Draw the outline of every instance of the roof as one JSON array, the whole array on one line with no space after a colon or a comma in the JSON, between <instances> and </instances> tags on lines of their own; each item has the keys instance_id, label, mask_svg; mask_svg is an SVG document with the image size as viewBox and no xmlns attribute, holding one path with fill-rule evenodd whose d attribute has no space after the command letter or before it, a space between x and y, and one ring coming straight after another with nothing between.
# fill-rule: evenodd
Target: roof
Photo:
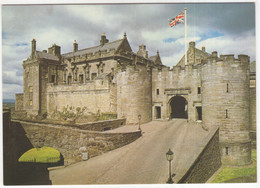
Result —
<instances>
[{"instance_id":1,"label":"roof","mask_svg":"<svg viewBox=\"0 0 260 188\"><path fill-rule=\"evenodd\" d=\"M48 59L50 60L59 61L59 58L56 56L55 55L44 52L37 51L37 56L38 54L39 58Z\"/></svg>"},{"instance_id":2,"label":"roof","mask_svg":"<svg viewBox=\"0 0 260 188\"><path fill-rule=\"evenodd\" d=\"M111 49L116 49L114 50L118 49L118 48L124 39L119 39L121 40L117 40L112 42L105 43L103 46L101 45L93 47L80 50L76 51L77 52L72 52L64 54L62 54L62 57L67 58L69 58L75 56L79 56L91 53L94 53L99 51L103 51Z\"/></svg>"}]
</instances>

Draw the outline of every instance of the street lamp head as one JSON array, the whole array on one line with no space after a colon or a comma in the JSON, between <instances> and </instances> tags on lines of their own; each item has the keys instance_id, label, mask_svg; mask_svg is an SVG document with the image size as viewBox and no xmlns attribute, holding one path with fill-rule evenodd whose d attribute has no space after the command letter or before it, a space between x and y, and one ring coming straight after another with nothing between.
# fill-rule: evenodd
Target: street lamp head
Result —
<instances>
[{"instance_id":1,"label":"street lamp head","mask_svg":"<svg viewBox=\"0 0 260 188\"><path fill-rule=\"evenodd\" d=\"M141 118L141 114L139 114L138 117L139 121Z\"/></svg>"},{"instance_id":2,"label":"street lamp head","mask_svg":"<svg viewBox=\"0 0 260 188\"><path fill-rule=\"evenodd\" d=\"M174 160L173 159L173 157L174 153L169 149L170 150L166 153L166 157L168 161Z\"/></svg>"}]
</instances>

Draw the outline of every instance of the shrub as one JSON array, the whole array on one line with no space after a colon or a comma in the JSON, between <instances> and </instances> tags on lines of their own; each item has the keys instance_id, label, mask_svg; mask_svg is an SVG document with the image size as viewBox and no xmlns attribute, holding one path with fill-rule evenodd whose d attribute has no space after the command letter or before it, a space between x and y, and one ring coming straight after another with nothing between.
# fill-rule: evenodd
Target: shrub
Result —
<instances>
[{"instance_id":1,"label":"shrub","mask_svg":"<svg viewBox=\"0 0 260 188\"><path fill-rule=\"evenodd\" d=\"M24 153L18 160L20 162L28 162L45 163L55 163L59 161L60 161L60 153L59 151L55 149L50 147L45 147L45 146L41 148L33 148Z\"/></svg>"}]
</instances>

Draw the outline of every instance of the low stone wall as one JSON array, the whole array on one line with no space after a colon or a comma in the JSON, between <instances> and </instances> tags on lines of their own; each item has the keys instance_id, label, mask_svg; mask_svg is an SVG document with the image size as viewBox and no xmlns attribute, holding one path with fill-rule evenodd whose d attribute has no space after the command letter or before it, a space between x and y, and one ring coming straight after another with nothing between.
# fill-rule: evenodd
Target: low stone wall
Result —
<instances>
[{"instance_id":1,"label":"low stone wall","mask_svg":"<svg viewBox=\"0 0 260 188\"><path fill-rule=\"evenodd\" d=\"M109 120L94 122L89 123L81 124L76 125L76 127L83 130L100 131L104 131L108 130L115 129L126 124L126 119L116 119L112 120Z\"/></svg>"},{"instance_id":2,"label":"low stone wall","mask_svg":"<svg viewBox=\"0 0 260 188\"><path fill-rule=\"evenodd\" d=\"M211 130L211 131L215 131L215 133L210 140L206 145L198 156L198 157L194 162L190 168L178 183L205 183L221 166L221 160L219 146L219 129L215 130Z\"/></svg>"},{"instance_id":3,"label":"low stone wall","mask_svg":"<svg viewBox=\"0 0 260 188\"><path fill-rule=\"evenodd\" d=\"M81 130L71 127L59 125L44 124L27 122L21 121L15 121L16 126L22 126L26 134L26 135L34 147L39 145L39 140L42 141L41 145L52 147L60 151L64 159L64 163L72 163L77 162L82 160L82 156L87 154L89 159L90 158L94 157L123 146L128 144L139 138L141 136L141 132L139 131L127 133L116 133L100 132Z\"/></svg>"}]
</instances>

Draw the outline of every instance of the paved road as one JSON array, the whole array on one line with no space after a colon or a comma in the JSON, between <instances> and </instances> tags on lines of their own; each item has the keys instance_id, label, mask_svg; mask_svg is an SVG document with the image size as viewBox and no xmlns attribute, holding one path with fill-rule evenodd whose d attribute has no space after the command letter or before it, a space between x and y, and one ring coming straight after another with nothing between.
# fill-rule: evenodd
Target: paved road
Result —
<instances>
[{"instance_id":1,"label":"paved road","mask_svg":"<svg viewBox=\"0 0 260 188\"><path fill-rule=\"evenodd\" d=\"M209 134L198 125L193 125L187 124L186 120L182 119L176 119L171 121L163 122L155 121L142 125L143 136L134 142L121 148L109 152L97 157L68 166L64 168L51 171L50 176L52 183L57 185L62 184L156 184L161 183L163 184L167 181L169 164L165 155L170 147L174 152L173 171L176 175L173 180L176 182L181 178L198 155L199 148L203 147L199 142ZM128 129L135 129L138 127L125 127L120 129L125 132ZM120 131L119 129L114 131Z\"/></svg>"}]
</instances>

